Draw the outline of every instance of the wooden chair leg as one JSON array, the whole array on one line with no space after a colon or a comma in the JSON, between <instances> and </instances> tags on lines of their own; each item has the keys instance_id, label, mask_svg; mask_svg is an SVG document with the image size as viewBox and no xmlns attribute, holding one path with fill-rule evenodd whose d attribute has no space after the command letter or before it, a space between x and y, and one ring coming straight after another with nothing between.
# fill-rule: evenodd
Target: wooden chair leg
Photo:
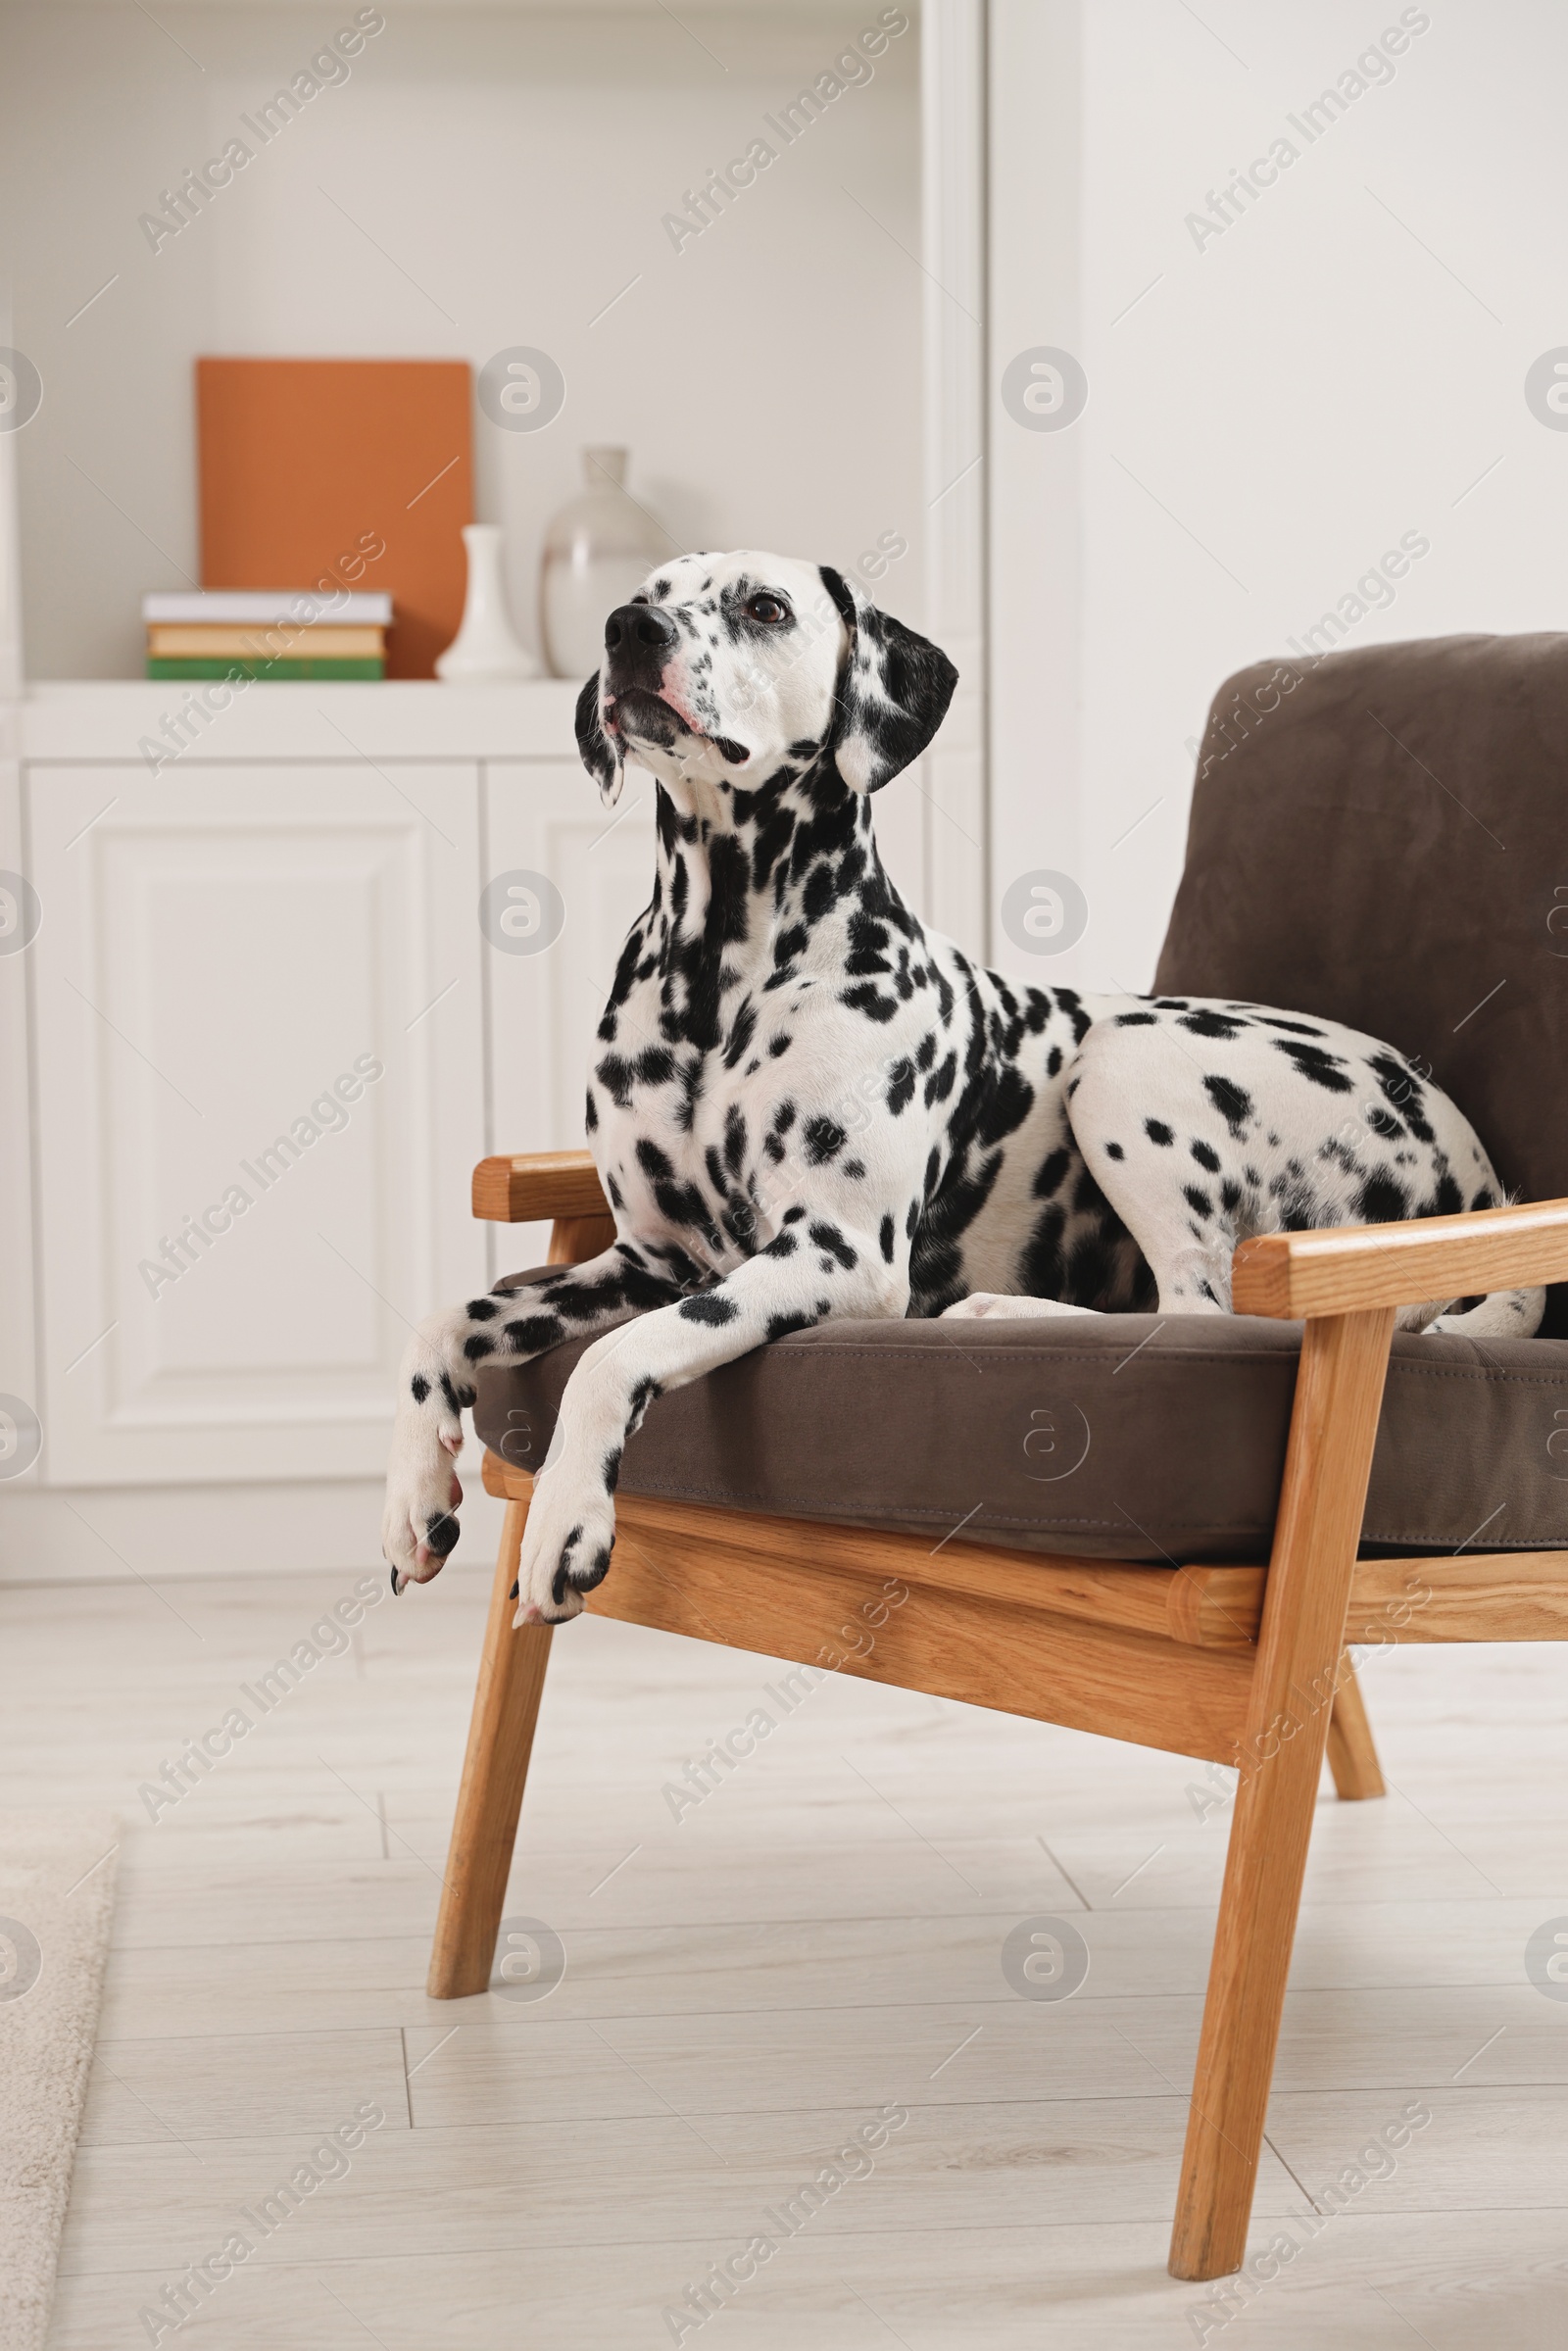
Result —
<instances>
[{"instance_id":1,"label":"wooden chair leg","mask_svg":"<svg viewBox=\"0 0 1568 2351\"><path fill-rule=\"evenodd\" d=\"M513 1630L512 1587L515 1580L528 1504L513 1500L507 1506L455 1821L427 1982L428 1996L444 2000L483 1992L489 1982L553 1631L549 1624Z\"/></svg>"},{"instance_id":2,"label":"wooden chair leg","mask_svg":"<svg viewBox=\"0 0 1568 2351\"><path fill-rule=\"evenodd\" d=\"M1377 1308L1306 1322L1208 1986L1169 2264L1178 2278L1204 2280L1239 2269L1245 2249L1310 1830L1344 1641L1348 1605L1394 1322L1394 1309Z\"/></svg>"},{"instance_id":3,"label":"wooden chair leg","mask_svg":"<svg viewBox=\"0 0 1568 2351\"><path fill-rule=\"evenodd\" d=\"M1338 1796L1343 1800L1362 1800L1385 1796L1386 1788L1362 1693L1348 1650L1343 1657L1328 1730L1328 1758Z\"/></svg>"}]
</instances>

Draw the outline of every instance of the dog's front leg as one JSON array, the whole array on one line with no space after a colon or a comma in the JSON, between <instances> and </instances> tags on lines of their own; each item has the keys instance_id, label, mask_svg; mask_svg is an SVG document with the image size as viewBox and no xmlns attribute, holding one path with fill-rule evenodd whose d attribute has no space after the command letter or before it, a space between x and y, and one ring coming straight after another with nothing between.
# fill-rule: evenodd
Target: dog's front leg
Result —
<instances>
[{"instance_id":1,"label":"dog's front leg","mask_svg":"<svg viewBox=\"0 0 1568 2351\"><path fill-rule=\"evenodd\" d=\"M877 1234L850 1227L843 1219L799 1210L769 1246L710 1289L639 1318L631 1327L601 1339L585 1352L566 1385L549 1456L535 1483L519 1566L517 1624L563 1620L581 1611L584 1597L607 1574L614 1539L613 1500L624 1445L653 1399L768 1342L833 1317L903 1315L908 1298L906 1244L889 1263Z\"/></svg>"},{"instance_id":2,"label":"dog's front leg","mask_svg":"<svg viewBox=\"0 0 1568 2351\"><path fill-rule=\"evenodd\" d=\"M677 1285L631 1243L619 1242L599 1256L517 1290L499 1290L426 1318L412 1336L401 1365L383 1522L383 1546L395 1592L437 1575L458 1539L457 1507L463 1494L453 1464L463 1445L462 1410L474 1402L473 1373L482 1361L524 1362L568 1339L586 1335L662 1304L676 1293Z\"/></svg>"}]
</instances>

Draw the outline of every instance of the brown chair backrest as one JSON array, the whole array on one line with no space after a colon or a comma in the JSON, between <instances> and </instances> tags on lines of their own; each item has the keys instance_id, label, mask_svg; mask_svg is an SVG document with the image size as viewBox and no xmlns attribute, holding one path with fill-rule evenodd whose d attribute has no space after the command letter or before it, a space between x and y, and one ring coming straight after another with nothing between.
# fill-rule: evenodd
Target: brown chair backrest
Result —
<instances>
[{"instance_id":1,"label":"brown chair backrest","mask_svg":"<svg viewBox=\"0 0 1568 2351\"><path fill-rule=\"evenodd\" d=\"M1523 1200L1568 1197L1568 634L1459 637L1364 648L1306 662L1265 661L1237 673L1214 699L1200 758L1184 870L1155 976L1156 991L1250 1000L1345 1021L1417 1057L1473 1122L1506 1188ZM1554 1294L1546 1329L1568 1336L1568 1284Z\"/></svg>"}]
</instances>

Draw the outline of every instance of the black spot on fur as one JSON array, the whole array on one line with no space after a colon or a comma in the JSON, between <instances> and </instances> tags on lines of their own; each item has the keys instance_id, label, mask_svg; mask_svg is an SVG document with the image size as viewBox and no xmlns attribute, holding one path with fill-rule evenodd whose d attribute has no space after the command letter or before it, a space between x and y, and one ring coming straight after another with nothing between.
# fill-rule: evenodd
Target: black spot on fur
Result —
<instances>
[{"instance_id":1,"label":"black spot on fur","mask_svg":"<svg viewBox=\"0 0 1568 2351\"><path fill-rule=\"evenodd\" d=\"M1246 1123L1255 1117L1254 1106L1250 1096L1242 1088L1222 1076L1208 1075L1203 1080L1204 1090L1211 1102L1225 1119L1233 1137L1240 1137Z\"/></svg>"},{"instance_id":2,"label":"black spot on fur","mask_svg":"<svg viewBox=\"0 0 1568 2351\"><path fill-rule=\"evenodd\" d=\"M425 1401L430 1392L429 1384L422 1376L416 1374L411 1383L411 1392L416 1402L421 1404Z\"/></svg>"},{"instance_id":3,"label":"black spot on fur","mask_svg":"<svg viewBox=\"0 0 1568 2351\"><path fill-rule=\"evenodd\" d=\"M573 1588L580 1592L587 1592L596 1589L604 1580L609 1570L613 1543L613 1537L611 1543L601 1547L588 1567L575 1569L571 1572L570 1579Z\"/></svg>"},{"instance_id":4,"label":"black spot on fur","mask_svg":"<svg viewBox=\"0 0 1568 2351\"><path fill-rule=\"evenodd\" d=\"M798 1332L811 1328L818 1317L808 1312L782 1312L771 1317L767 1325L766 1338L768 1342L774 1342Z\"/></svg>"},{"instance_id":5,"label":"black spot on fur","mask_svg":"<svg viewBox=\"0 0 1568 2351\"><path fill-rule=\"evenodd\" d=\"M560 1343L564 1334L560 1321L554 1313L533 1315L507 1323L503 1328L503 1335L514 1353L531 1355L545 1350Z\"/></svg>"},{"instance_id":6,"label":"black spot on fur","mask_svg":"<svg viewBox=\"0 0 1568 2351\"><path fill-rule=\"evenodd\" d=\"M879 1234L879 1245L885 1261L892 1265L895 1255L895 1223L891 1213L886 1213L882 1219Z\"/></svg>"},{"instance_id":7,"label":"black spot on fur","mask_svg":"<svg viewBox=\"0 0 1568 2351\"><path fill-rule=\"evenodd\" d=\"M839 1001L848 1007L862 1012L866 1017L879 1024L891 1023L899 1008L899 998L882 996L872 983L866 982L859 987L840 992Z\"/></svg>"},{"instance_id":8,"label":"black spot on fur","mask_svg":"<svg viewBox=\"0 0 1568 2351\"><path fill-rule=\"evenodd\" d=\"M1463 1197L1451 1173L1444 1166L1438 1177L1433 1191L1429 1198L1420 1204L1417 1214L1423 1217L1437 1215L1449 1215L1459 1213L1464 1207Z\"/></svg>"},{"instance_id":9,"label":"black spot on fur","mask_svg":"<svg viewBox=\"0 0 1568 2351\"><path fill-rule=\"evenodd\" d=\"M1037 1199L1050 1199L1057 1192L1075 1155L1068 1148L1061 1148L1049 1154L1038 1169L1031 1188L1032 1196Z\"/></svg>"},{"instance_id":10,"label":"black spot on fur","mask_svg":"<svg viewBox=\"0 0 1568 2351\"><path fill-rule=\"evenodd\" d=\"M1394 1178L1381 1171L1370 1176L1357 1193L1354 1203L1355 1216L1361 1221L1370 1224L1400 1221L1409 1215L1409 1196Z\"/></svg>"},{"instance_id":11,"label":"black spot on fur","mask_svg":"<svg viewBox=\"0 0 1568 2351\"><path fill-rule=\"evenodd\" d=\"M756 1006L748 997L742 1004L734 1019L723 1058L725 1067L733 1070L740 1062L748 1049L756 1030L758 1018Z\"/></svg>"},{"instance_id":12,"label":"black spot on fur","mask_svg":"<svg viewBox=\"0 0 1568 2351\"><path fill-rule=\"evenodd\" d=\"M1272 1041L1276 1050L1291 1060L1300 1076L1331 1093L1348 1094L1353 1091L1353 1081L1346 1072L1342 1059L1320 1047L1280 1038Z\"/></svg>"},{"instance_id":13,"label":"black spot on fur","mask_svg":"<svg viewBox=\"0 0 1568 2351\"><path fill-rule=\"evenodd\" d=\"M1190 1147L1192 1157L1208 1173L1218 1173L1221 1165L1220 1157L1210 1145L1200 1140L1192 1140Z\"/></svg>"},{"instance_id":14,"label":"black spot on fur","mask_svg":"<svg viewBox=\"0 0 1568 2351\"><path fill-rule=\"evenodd\" d=\"M825 1221L817 1221L808 1226L809 1239L829 1256L835 1259L846 1270L853 1270L858 1262L858 1254L835 1226Z\"/></svg>"},{"instance_id":15,"label":"black spot on fur","mask_svg":"<svg viewBox=\"0 0 1568 2351\"><path fill-rule=\"evenodd\" d=\"M737 1319L740 1311L732 1299L716 1294L700 1294L683 1300L677 1310L680 1317L691 1322L714 1326L723 1326Z\"/></svg>"}]
</instances>

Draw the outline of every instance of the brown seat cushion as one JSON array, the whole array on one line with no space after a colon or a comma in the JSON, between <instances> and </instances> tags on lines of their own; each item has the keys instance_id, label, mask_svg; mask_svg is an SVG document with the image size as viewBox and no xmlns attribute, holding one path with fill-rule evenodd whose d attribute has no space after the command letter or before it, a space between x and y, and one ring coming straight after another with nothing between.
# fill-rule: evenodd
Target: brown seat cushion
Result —
<instances>
[{"instance_id":1,"label":"brown seat cushion","mask_svg":"<svg viewBox=\"0 0 1568 2351\"><path fill-rule=\"evenodd\" d=\"M1264 661L1238 673L1216 695L1199 760L1185 868L1155 976L1158 991L1251 1000L1341 1020L1419 1056L1475 1126L1505 1186L1525 1200L1568 1198L1568 857L1564 854L1564 746L1568 741L1568 634L1460 637L1369 647L1309 661ZM1556 1286L1544 1331L1568 1337L1568 1285Z\"/></svg>"},{"instance_id":2,"label":"brown seat cushion","mask_svg":"<svg viewBox=\"0 0 1568 2351\"><path fill-rule=\"evenodd\" d=\"M766 1347L657 1401L623 1455L622 1492L929 1533L1082 1555L1172 1562L1262 1559L1267 1553L1283 1468L1300 1328L1254 1318L1122 1316L1018 1323L836 1322ZM1409 1335L1396 1338L1362 1543L1421 1550L1568 1545L1568 1344L1542 1340L1494 1342ZM548 1451L563 1387L585 1343L572 1343L520 1369L480 1367L475 1422L483 1443L518 1466L537 1470Z\"/></svg>"}]
</instances>

